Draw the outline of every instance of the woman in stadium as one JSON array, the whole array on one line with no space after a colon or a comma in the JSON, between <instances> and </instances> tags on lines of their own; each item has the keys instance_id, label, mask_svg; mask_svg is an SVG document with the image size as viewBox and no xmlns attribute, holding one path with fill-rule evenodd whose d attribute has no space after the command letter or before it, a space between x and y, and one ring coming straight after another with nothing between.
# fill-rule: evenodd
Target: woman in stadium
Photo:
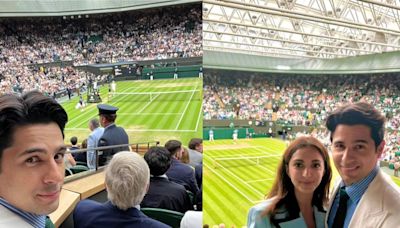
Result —
<instances>
[{"instance_id":1,"label":"woman in stadium","mask_svg":"<svg viewBox=\"0 0 400 228\"><path fill-rule=\"evenodd\" d=\"M298 228L305 227L313 227L320 228L324 227L324 222L326 213L323 206L328 202L329 187L332 175L329 156L326 149L316 138L308 136L302 136L293 141L284 152L282 160L278 167L277 176L271 190L264 201L252 207L249 212L248 217L248 228L288 227L294 227Z\"/></svg>"}]
</instances>

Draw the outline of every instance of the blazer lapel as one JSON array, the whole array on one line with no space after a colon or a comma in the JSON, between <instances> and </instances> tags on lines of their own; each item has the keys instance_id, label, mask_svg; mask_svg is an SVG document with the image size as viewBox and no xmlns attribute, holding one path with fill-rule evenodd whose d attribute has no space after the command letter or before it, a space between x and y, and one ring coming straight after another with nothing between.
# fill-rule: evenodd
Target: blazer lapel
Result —
<instances>
[{"instance_id":1,"label":"blazer lapel","mask_svg":"<svg viewBox=\"0 0 400 228\"><path fill-rule=\"evenodd\" d=\"M340 182L341 184L341 178L340 181L336 181L334 188L331 194L330 195L328 203L326 215L324 219L325 227L328 227L328 219L330 212L332 206L336 195L338 190L339 190Z\"/></svg>"},{"instance_id":2,"label":"blazer lapel","mask_svg":"<svg viewBox=\"0 0 400 228\"><path fill-rule=\"evenodd\" d=\"M383 177L381 171L379 171L374 180L370 184L368 188L362 197L356 209L350 222L349 227L358 227L362 224L368 224L368 227L380 227L383 222L388 215L387 211L384 210L383 199L385 196L382 195L382 188L385 184L382 180Z\"/></svg>"}]
</instances>

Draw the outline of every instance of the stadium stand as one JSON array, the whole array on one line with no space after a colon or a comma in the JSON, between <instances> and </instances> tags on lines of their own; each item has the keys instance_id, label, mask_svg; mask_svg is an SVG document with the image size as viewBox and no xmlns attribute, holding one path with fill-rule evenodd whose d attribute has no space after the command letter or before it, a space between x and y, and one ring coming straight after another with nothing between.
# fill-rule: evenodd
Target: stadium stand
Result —
<instances>
[{"instance_id":1,"label":"stadium stand","mask_svg":"<svg viewBox=\"0 0 400 228\"><path fill-rule=\"evenodd\" d=\"M51 95L67 89L73 90L83 87L86 81L86 73L73 67L96 63L112 63L128 61L195 57L202 56L202 45L201 12L191 5L179 5L170 7L118 13L95 14L88 17L69 19L63 19L63 17L16 18L1 18L0 23L0 88L2 93L27 91L36 89Z\"/></svg>"}]
</instances>

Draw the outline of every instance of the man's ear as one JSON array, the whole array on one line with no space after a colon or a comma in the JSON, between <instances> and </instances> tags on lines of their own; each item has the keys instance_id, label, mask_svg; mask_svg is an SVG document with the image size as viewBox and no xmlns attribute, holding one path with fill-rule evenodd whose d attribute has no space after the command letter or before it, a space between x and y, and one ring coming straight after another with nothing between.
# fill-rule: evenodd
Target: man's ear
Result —
<instances>
[{"instance_id":1,"label":"man's ear","mask_svg":"<svg viewBox=\"0 0 400 228\"><path fill-rule=\"evenodd\" d=\"M377 157L379 158L381 155L384 149L385 145L385 140L381 140L383 141L378 145L377 150Z\"/></svg>"}]
</instances>

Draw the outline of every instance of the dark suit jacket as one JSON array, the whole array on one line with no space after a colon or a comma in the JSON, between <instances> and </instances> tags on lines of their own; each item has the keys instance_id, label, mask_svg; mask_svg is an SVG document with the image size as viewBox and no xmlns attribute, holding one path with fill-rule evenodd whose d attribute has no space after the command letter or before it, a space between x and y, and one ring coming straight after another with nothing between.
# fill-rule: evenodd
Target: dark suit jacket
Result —
<instances>
[{"instance_id":1,"label":"dark suit jacket","mask_svg":"<svg viewBox=\"0 0 400 228\"><path fill-rule=\"evenodd\" d=\"M129 142L129 138L127 134L123 128L122 127L118 127L114 124L112 124L105 128L102 136L99 141L98 145L99 147L104 146L108 146L124 144L128 144ZM116 153L120 151L129 151L129 147L127 146L123 146L125 147L119 147L111 149L103 150L103 155L99 155L99 165L105 165L108 159L109 160Z\"/></svg>"},{"instance_id":2,"label":"dark suit jacket","mask_svg":"<svg viewBox=\"0 0 400 228\"><path fill-rule=\"evenodd\" d=\"M86 152L83 152L79 153L72 153L73 157L74 157L75 161L79 161L82 162L87 163L87 157L86 159L87 155L86 155L87 153ZM81 149L77 146L72 146L70 149L70 151L76 150Z\"/></svg>"},{"instance_id":3,"label":"dark suit jacket","mask_svg":"<svg viewBox=\"0 0 400 228\"><path fill-rule=\"evenodd\" d=\"M171 166L166 173L169 179L170 180L176 183L183 185L186 189L190 191L196 195L197 191L198 191L198 187L196 182L193 168L181 162L174 158L173 157L171 164Z\"/></svg>"},{"instance_id":4,"label":"dark suit jacket","mask_svg":"<svg viewBox=\"0 0 400 228\"><path fill-rule=\"evenodd\" d=\"M184 187L183 186L173 182L164 177L151 177L149 189L142 202L140 206L144 208L146 207L167 209L184 213L188 210L193 209L193 207L191 204L190 199Z\"/></svg>"},{"instance_id":5,"label":"dark suit jacket","mask_svg":"<svg viewBox=\"0 0 400 228\"><path fill-rule=\"evenodd\" d=\"M148 217L136 208L132 207L125 211L120 210L109 202L103 204L90 200L84 200L79 202L74 211L73 215L75 228L111 228L115 227L122 228L134 227L141 228L167 228L171 226L169 226Z\"/></svg>"},{"instance_id":6,"label":"dark suit jacket","mask_svg":"<svg viewBox=\"0 0 400 228\"><path fill-rule=\"evenodd\" d=\"M195 166L195 176L197 184L199 188L202 186L202 161L201 163Z\"/></svg>"}]
</instances>

